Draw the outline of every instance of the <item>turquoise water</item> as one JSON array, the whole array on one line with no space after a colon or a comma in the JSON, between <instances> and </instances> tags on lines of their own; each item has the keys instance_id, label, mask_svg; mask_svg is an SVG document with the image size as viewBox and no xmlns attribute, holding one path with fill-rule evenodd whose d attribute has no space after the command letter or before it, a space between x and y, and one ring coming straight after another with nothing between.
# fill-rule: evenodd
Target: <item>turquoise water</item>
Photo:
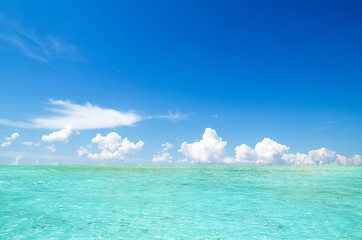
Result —
<instances>
[{"instance_id":1,"label":"turquoise water","mask_svg":"<svg viewBox=\"0 0 362 240\"><path fill-rule=\"evenodd\" d=\"M319 167L255 167L249 166L229 167L224 166L160 167L143 166L125 167L79 167L57 166L0 166L0 239L196 239L362 239L362 184L361 167L356 166L344 167L335 166Z\"/></svg>"}]
</instances>

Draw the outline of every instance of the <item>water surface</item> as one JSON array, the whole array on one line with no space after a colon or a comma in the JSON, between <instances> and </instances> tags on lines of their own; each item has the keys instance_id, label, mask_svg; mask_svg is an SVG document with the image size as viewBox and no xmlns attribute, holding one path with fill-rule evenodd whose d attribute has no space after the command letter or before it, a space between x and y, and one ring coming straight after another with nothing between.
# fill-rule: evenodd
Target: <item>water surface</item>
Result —
<instances>
[{"instance_id":1,"label":"water surface","mask_svg":"<svg viewBox=\"0 0 362 240\"><path fill-rule=\"evenodd\" d=\"M362 186L361 167L356 166L297 167L253 166L189 166L185 167L175 166L90 167L60 166L0 166L0 239L89 239L93 238L104 239L362 239Z\"/></svg>"}]
</instances>

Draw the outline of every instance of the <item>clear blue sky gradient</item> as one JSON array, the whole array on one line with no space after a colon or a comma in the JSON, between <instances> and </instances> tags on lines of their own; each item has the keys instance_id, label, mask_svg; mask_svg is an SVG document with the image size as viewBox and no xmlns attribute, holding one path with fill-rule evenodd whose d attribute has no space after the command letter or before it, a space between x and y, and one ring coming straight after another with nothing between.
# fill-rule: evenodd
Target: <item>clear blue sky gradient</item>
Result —
<instances>
[{"instance_id":1,"label":"clear blue sky gradient","mask_svg":"<svg viewBox=\"0 0 362 240\"><path fill-rule=\"evenodd\" d=\"M123 111L134 110L144 115L154 115L174 112L191 114L188 118L174 122L163 119L153 119L140 122L133 127L81 131L80 135L71 137L69 144L58 145L55 155L68 156L64 163L87 163L92 161L78 158L76 152L79 146L85 146L98 133L106 134L113 131L134 141L145 141L144 149L131 157L144 162L151 161L152 155L161 150L161 144L168 142L176 145L171 152L175 159L183 159L177 150L183 141L192 142L201 138L206 126L215 129L224 140L228 141L227 154L232 156L234 147L243 143L253 146L264 138L268 137L290 147L290 152L303 152L324 147L346 156L362 153L362 1L106 1L0 1L0 34L6 34L13 24L41 39L48 39L50 35L66 45L57 53L46 53L42 47L29 45L32 51L45 58L31 56L7 41L0 39L0 118L22 121L49 114L46 102L50 99L69 100L78 104L89 102L98 106ZM21 141L38 141L43 134L49 134L52 130L38 129L24 129L0 125L0 138L6 137L15 131L20 133L20 139L8 148L0 149L4 156L10 151L30 152L34 154L50 154L44 144L38 148L22 146Z\"/></svg>"}]
</instances>

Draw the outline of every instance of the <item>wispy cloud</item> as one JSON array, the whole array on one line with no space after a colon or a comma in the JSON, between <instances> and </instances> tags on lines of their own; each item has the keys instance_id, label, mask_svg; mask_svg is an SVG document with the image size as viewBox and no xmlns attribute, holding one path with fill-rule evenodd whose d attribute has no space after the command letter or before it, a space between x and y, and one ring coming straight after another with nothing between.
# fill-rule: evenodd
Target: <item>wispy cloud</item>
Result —
<instances>
[{"instance_id":1,"label":"wispy cloud","mask_svg":"<svg viewBox=\"0 0 362 240\"><path fill-rule=\"evenodd\" d=\"M143 120L155 118L156 119L167 119L176 122L177 120L186 119L191 114L171 113L164 115L160 115L148 117L145 117L138 113L132 110L126 112L122 112L112 109L102 108L87 102L85 105L76 104L69 101L55 100L50 99L48 103L52 106L49 110L55 113L55 116L41 117L35 118L28 121L27 122L15 121L0 118L0 124L10 126L22 128L32 128L55 129L63 129L66 125L70 125L75 130L77 130L111 128L122 126L132 126L136 123Z\"/></svg>"},{"instance_id":2,"label":"wispy cloud","mask_svg":"<svg viewBox=\"0 0 362 240\"><path fill-rule=\"evenodd\" d=\"M188 118L191 114L189 113L186 114L177 112L171 112L171 110L168 114L160 115L156 115L152 117L148 117L150 118L161 119L165 119L169 120L173 122L175 122L179 120L183 120Z\"/></svg>"},{"instance_id":3,"label":"wispy cloud","mask_svg":"<svg viewBox=\"0 0 362 240\"><path fill-rule=\"evenodd\" d=\"M32 128L55 129L62 129L69 124L73 128L78 130L91 129L111 128L121 126L131 126L143 119L140 115L132 111L122 112L116 110L103 108L87 103L83 105L76 104L69 101L51 100L48 103L54 107L48 109L56 114L55 116L43 117L33 119L28 122L17 122L0 118L0 124L24 128Z\"/></svg>"},{"instance_id":4,"label":"wispy cloud","mask_svg":"<svg viewBox=\"0 0 362 240\"><path fill-rule=\"evenodd\" d=\"M0 44L7 48L12 47L16 49L20 52L26 56L38 61L43 62L47 62L52 59L57 58L61 58L69 60L78 60L80 59L78 50L74 45L67 43L59 38L54 36L48 35L44 35L37 34L35 30L28 28L24 27L21 21L16 21L8 19L3 15L0 15Z\"/></svg>"}]
</instances>

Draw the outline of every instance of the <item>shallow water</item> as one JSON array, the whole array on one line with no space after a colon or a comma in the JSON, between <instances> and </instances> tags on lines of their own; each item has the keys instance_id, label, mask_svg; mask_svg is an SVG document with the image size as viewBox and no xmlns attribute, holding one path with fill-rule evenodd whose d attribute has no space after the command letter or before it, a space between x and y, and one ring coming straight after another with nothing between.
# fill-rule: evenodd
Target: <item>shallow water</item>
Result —
<instances>
[{"instance_id":1,"label":"shallow water","mask_svg":"<svg viewBox=\"0 0 362 240\"><path fill-rule=\"evenodd\" d=\"M356 166L297 167L253 166L193 166L182 167L178 166L164 167L143 166L120 167L27 166L0 166L0 239L89 239L93 238L104 239L362 239L362 167Z\"/></svg>"}]
</instances>

